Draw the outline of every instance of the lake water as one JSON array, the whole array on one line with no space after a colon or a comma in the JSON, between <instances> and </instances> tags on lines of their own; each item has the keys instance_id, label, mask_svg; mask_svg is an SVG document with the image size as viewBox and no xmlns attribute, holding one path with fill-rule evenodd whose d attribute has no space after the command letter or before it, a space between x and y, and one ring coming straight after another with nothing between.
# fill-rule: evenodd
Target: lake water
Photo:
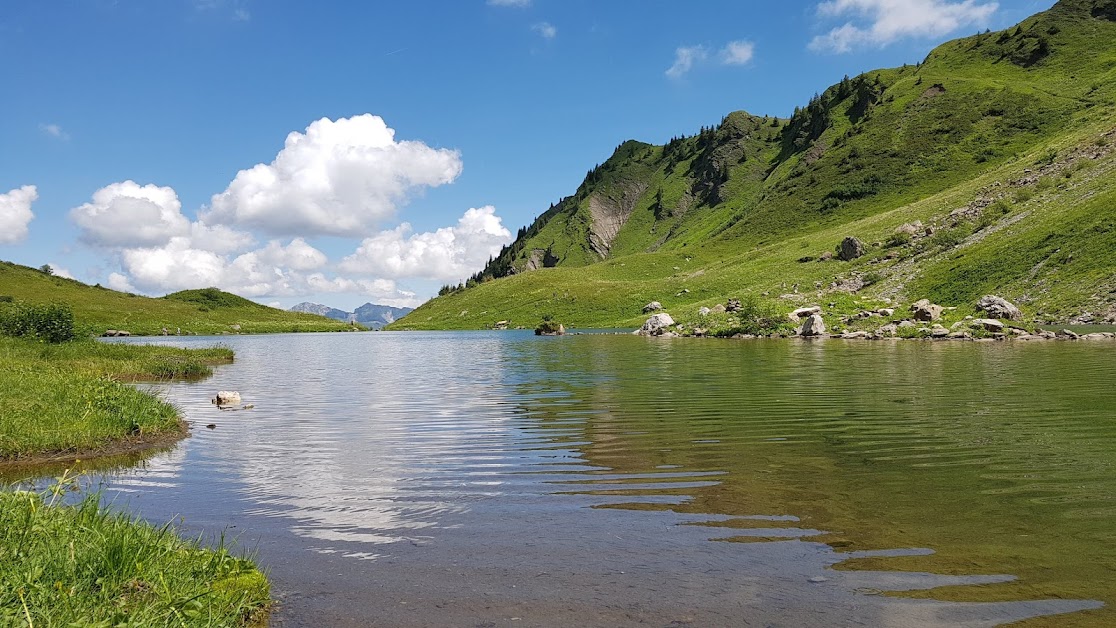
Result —
<instances>
[{"instance_id":1,"label":"lake water","mask_svg":"<svg viewBox=\"0 0 1116 628\"><path fill-rule=\"evenodd\" d=\"M543 338L519 332L241 336L220 338L238 357L207 381L156 386L193 423L193 435L173 450L99 478L107 498L158 523L176 518L189 533L234 536L268 569L278 603L272 626L990 626L1027 619L1025 626L1116 626L1116 343L977 343L669 340L606 334ZM222 412L207 401L220 389L239 390L252 411ZM217 339L174 339L153 341L197 347Z\"/></svg>"}]
</instances>

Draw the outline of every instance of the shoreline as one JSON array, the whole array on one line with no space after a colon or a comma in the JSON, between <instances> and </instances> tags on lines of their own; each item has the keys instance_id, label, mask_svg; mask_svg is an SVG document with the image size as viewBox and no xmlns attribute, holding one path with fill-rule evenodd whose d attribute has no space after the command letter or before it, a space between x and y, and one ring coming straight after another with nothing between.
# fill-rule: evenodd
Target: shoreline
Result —
<instances>
[{"instance_id":1,"label":"shoreline","mask_svg":"<svg viewBox=\"0 0 1116 628\"><path fill-rule=\"evenodd\" d=\"M24 470L33 471L37 468L70 463L76 464L101 462L111 458L150 455L168 450L182 441L192 436L189 423L185 419L179 418L177 429L149 435L128 436L108 440L98 447L43 451L14 458L0 458L0 474Z\"/></svg>"}]
</instances>

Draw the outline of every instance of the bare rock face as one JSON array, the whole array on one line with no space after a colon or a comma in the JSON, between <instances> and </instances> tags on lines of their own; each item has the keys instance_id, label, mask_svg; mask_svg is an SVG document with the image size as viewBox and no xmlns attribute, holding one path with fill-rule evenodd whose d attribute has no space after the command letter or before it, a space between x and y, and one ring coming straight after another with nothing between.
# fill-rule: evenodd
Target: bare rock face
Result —
<instances>
[{"instance_id":1,"label":"bare rock face","mask_svg":"<svg viewBox=\"0 0 1116 628\"><path fill-rule=\"evenodd\" d=\"M661 336L665 334L669 328L675 324L673 319L668 313L659 313L650 317L638 331L634 332L636 335L653 336Z\"/></svg>"},{"instance_id":2,"label":"bare rock face","mask_svg":"<svg viewBox=\"0 0 1116 628\"><path fill-rule=\"evenodd\" d=\"M863 242L854 237L846 237L841 243L839 247L838 254L839 259L846 261L851 261L863 256L866 252L866 248Z\"/></svg>"},{"instance_id":3,"label":"bare rock face","mask_svg":"<svg viewBox=\"0 0 1116 628\"><path fill-rule=\"evenodd\" d=\"M995 295L986 295L977 302L977 309L986 312L991 318L1010 320L1020 320L1023 316L1019 308L1007 300Z\"/></svg>"},{"instance_id":4,"label":"bare rock face","mask_svg":"<svg viewBox=\"0 0 1116 628\"><path fill-rule=\"evenodd\" d=\"M657 301L653 301L644 306L642 310L644 314L649 313L660 311L664 308L661 303Z\"/></svg>"},{"instance_id":5,"label":"bare rock face","mask_svg":"<svg viewBox=\"0 0 1116 628\"><path fill-rule=\"evenodd\" d=\"M219 391L213 401L218 407L229 406L237 406L241 404L241 397L238 391Z\"/></svg>"},{"instance_id":6,"label":"bare rock face","mask_svg":"<svg viewBox=\"0 0 1116 628\"><path fill-rule=\"evenodd\" d=\"M804 319L799 331L799 335L803 337L815 337L824 335L826 332L824 321L821 315L816 313L810 315Z\"/></svg>"},{"instance_id":7,"label":"bare rock face","mask_svg":"<svg viewBox=\"0 0 1116 628\"><path fill-rule=\"evenodd\" d=\"M918 321L929 322L938 320L944 310L943 306L933 304L926 298L915 303L910 307L913 314L913 318Z\"/></svg>"}]
</instances>

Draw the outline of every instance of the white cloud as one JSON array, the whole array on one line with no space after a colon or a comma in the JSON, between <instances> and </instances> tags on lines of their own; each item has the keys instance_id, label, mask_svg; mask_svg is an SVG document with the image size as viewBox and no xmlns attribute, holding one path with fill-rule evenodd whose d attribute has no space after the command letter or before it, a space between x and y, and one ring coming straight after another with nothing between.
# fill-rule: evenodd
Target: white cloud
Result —
<instances>
[{"instance_id":1,"label":"white cloud","mask_svg":"<svg viewBox=\"0 0 1116 628\"><path fill-rule=\"evenodd\" d=\"M532 30L537 33L545 39L552 40L557 37L557 28L548 22L542 22L532 25Z\"/></svg>"},{"instance_id":2,"label":"white cloud","mask_svg":"<svg viewBox=\"0 0 1116 628\"><path fill-rule=\"evenodd\" d=\"M835 18L850 16L856 19L814 38L809 45L810 49L819 52L845 53L862 46L884 47L900 39L908 37L932 38L948 34L966 26L983 26L998 8L998 3L973 0L954 1L944 0L829 0L818 5L818 12L822 17Z\"/></svg>"},{"instance_id":3,"label":"white cloud","mask_svg":"<svg viewBox=\"0 0 1116 628\"><path fill-rule=\"evenodd\" d=\"M487 0L486 4L490 6L513 7L526 7L531 6L532 0Z\"/></svg>"},{"instance_id":4,"label":"white cloud","mask_svg":"<svg viewBox=\"0 0 1116 628\"><path fill-rule=\"evenodd\" d=\"M107 288L121 292L137 293L138 291L125 275L114 272L109 275L107 282Z\"/></svg>"},{"instance_id":5,"label":"white cloud","mask_svg":"<svg viewBox=\"0 0 1116 628\"><path fill-rule=\"evenodd\" d=\"M82 239L92 244L107 246L138 246L162 244L172 237L186 235L190 230L190 222L181 212L181 204L175 191L169 187L162 187L151 184L142 186L131 180L111 184L94 192L91 201L71 210L70 218L82 228Z\"/></svg>"},{"instance_id":6,"label":"white cloud","mask_svg":"<svg viewBox=\"0 0 1116 628\"><path fill-rule=\"evenodd\" d=\"M395 141L395 132L378 116L364 115L334 120L324 118L310 124L304 133L292 132L273 162L240 171L225 191L212 197L210 207L200 215L206 223L249 226L277 235L332 235L358 237L371 233L380 222L393 216L398 206L416 191L453 182L463 170L458 151L432 148L419 141Z\"/></svg>"},{"instance_id":7,"label":"white cloud","mask_svg":"<svg viewBox=\"0 0 1116 628\"><path fill-rule=\"evenodd\" d=\"M28 236L28 225L35 218L30 206L38 199L37 187L33 185L26 185L0 195L0 244L14 244L22 241Z\"/></svg>"},{"instance_id":8,"label":"white cloud","mask_svg":"<svg viewBox=\"0 0 1116 628\"><path fill-rule=\"evenodd\" d=\"M76 279L70 271L69 269L59 266L53 263L48 263L52 271L53 275L69 279Z\"/></svg>"},{"instance_id":9,"label":"white cloud","mask_svg":"<svg viewBox=\"0 0 1116 628\"><path fill-rule=\"evenodd\" d=\"M434 232L411 234L411 225L404 223L395 229L382 232L364 240L356 251L341 262L340 268L347 272L394 278L410 277L448 281L460 281L483 267L489 258L498 254L501 248L513 239L512 235L502 224L493 207L468 209L455 226L442 228Z\"/></svg>"},{"instance_id":10,"label":"white cloud","mask_svg":"<svg viewBox=\"0 0 1116 628\"><path fill-rule=\"evenodd\" d=\"M708 57L708 49L704 46L684 46L676 48L675 55L675 60L673 64L665 73L670 79L679 79L691 70L696 63L706 60Z\"/></svg>"},{"instance_id":11,"label":"white cloud","mask_svg":"<svg viewBox=\"0 0 1116 628\"><path fill-rule=\"evenodd\" d=\"M49 124L45 123L41 123L38 128L45 134L50 137L64 141L69 140L70 136L60 125L51 123Z\"/></svg>"},{"instance_id":12,"label":"white cloud","mask_svg":"<svg viewBox=\"0 0 1116 628\"><path fill-rule=\"evenodd\" d=\"M744 65L748 63L753 59L755 51L755 43L748 41L740 40L728 43L722 50L720 55L723 64L728 65Z\"/></svg>"}]
</instances>

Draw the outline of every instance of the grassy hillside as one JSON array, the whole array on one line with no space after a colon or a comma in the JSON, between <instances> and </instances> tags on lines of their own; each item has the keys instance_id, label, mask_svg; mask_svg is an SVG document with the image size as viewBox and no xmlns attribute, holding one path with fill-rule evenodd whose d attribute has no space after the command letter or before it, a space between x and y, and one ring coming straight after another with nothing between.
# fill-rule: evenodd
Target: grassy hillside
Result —
<instances>
[{"instance_id":1,"label":"grassy hillside","mask_svg":"<svg viewBox=\"0 0 1116 628\"><path fill-rule=\"evenodd\" d=\"M686 312L748 294L763 295L789 309L804 302L832 302L853 311L859 298L911 301L926 297L964 310L983 294L995 292L1018 302L1029 314L1044 320L1101 320L1116 317L1116 185L1111 175L1116 134L1116 3L1112 0L1065 0L1007 30L957 40L938 47L920 64L869 72L832 85L786 119L731 113L718 125L658 146L629 141L589 174L576 193L551 207L466 286L448 287L393 328L478 328L500 320L531 326L545 314L577 326L637 325L645 303L657 299L673 312ZM848 263L825 258L846 235L869 243L868 255ZM896 234L898 226L921 221L914 235Z\"/></svg>"},{"instance_id":2,"label":"grassy hillside","mask_svg":"<svg viewBox=\"0 0 1116 628\"><path fill-rule=\"evenodd\" d=\"M352 328L347 324L315 315L289 312L265 306L212 288L179 292L160 298L151 298L84 284L74 280L44 274L36 269L0 261L0 299L7 297L32 304L65 303L73 308L78 323L97 335L108 329L125 330L137 335L156 335L166 328L173 334L177 331L200 334L297 332L346 330Z\"/></svg>"}]
</instances>

